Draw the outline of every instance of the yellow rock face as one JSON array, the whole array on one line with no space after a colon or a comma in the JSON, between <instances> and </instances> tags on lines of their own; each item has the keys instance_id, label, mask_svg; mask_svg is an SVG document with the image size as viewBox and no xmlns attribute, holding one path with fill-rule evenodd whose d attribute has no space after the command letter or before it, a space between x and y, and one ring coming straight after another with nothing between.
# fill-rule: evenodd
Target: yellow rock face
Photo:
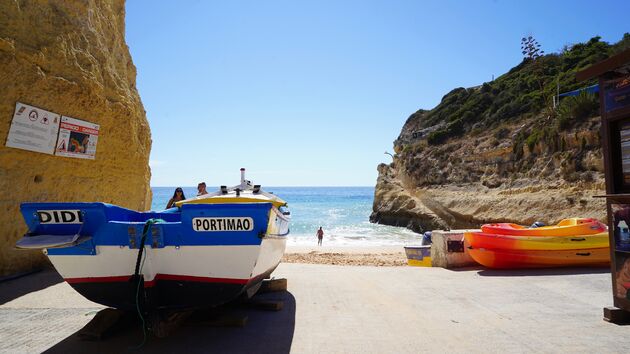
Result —
<instances>
[{"instance_id":1,"label":"yellow rock face","mask_svg":"<svg viewBox=\"0 0 630 354\"><path fill-rule=\"evenodd\" d=\"M135 85L136 73L124 37L125 4L123 0L95 1L34 1L17 0L13 1L0 1L0 142L0 276L36 267L46 261L41 252L14 251L13 244L28 230L18 210L21 202L70 201L99 201L117 204L131 209L146 210L150 205L151 196L149 187L150 173L148 162L151 145L150 131L142 104ZM100 128L95 160L87 160L50 155L5 147L5 143L17 101L60 114L99 124Z\"/></svg>"}]
</instances>

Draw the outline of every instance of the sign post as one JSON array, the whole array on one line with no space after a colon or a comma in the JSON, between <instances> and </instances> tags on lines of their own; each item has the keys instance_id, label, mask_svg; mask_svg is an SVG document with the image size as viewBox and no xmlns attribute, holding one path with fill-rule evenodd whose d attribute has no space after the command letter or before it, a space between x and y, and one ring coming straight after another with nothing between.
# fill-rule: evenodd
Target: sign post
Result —
<instances>
[{"instance_id":1,"label":"sign post","mask_svg":"<svg viewBox=\"0 0 630 354\"><path fill-rule=\"evenodd\" d=\"M595 78L599 78L600 97L601 135L605 170L607 210L611 259L612 290L614 307L604 308L604 320L616 323L630 323L630 163L630 50L626 50L599 63L593 65L578 73L576 78L581 81Z\"/></svg>"}]
</instances>

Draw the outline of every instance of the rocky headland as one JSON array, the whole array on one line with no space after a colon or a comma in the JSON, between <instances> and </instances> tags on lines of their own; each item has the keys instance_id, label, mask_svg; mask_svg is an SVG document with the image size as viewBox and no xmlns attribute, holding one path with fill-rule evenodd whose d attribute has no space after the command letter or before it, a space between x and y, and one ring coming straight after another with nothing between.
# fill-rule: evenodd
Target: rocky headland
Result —
<instances>
[{"instance_id":1,"label":"rocky headland","mask_svg":"<svg viewBox=\"0 0 630 354\"><path fill-rule=\"evenodd\" d=\"M379 164L373 209L370 220L378 223L407 227L418 232L436 229L469 228L492 222L512 222L526 225L538 221L551 224L568 217L591 217L606 221L605 199L594 197L605 193L597 96L583 93L577 96L564 98L554 107L551 100L559 83L562 92L574 90L594 83L578 83L575 79L576 72L629 46L630 35L626 34L623 40L613 45L601 41L596 37L587 42L568 47L561 53L526 59L512 70L493 81L473 88L458 88L445 95L440 104L432 110L419 110L409 117L394 144L395 155L391 164Z\"/></svg>"}]
</instances>

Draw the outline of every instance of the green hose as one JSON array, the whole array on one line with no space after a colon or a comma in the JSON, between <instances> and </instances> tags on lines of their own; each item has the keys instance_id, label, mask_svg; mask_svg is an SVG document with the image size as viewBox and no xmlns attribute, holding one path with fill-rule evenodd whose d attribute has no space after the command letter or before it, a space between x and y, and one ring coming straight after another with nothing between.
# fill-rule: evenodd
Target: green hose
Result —
<instances>
[{"instance_id":1,"label":"green hose","mask_svg":"<svg viewBox=\"0 0 630 354\"><path fill-rule=\"evenodd\" d=\"M140 307L139 297L140 293L140 284L142 283L140 277L146 258L146 252L144 252L146 238L152 225L165 221L161 219L155 219L153 218L146 221L144 225L137 258L134 275L133 274L132 279L137 279L137 284L135 301L136 303L136 308L138 315L142 322L143 338L142 342L138 345L129 349L133 350L137 350L143 347L146 342L146 327L145 320Z\"/></svg>"}]
</instances>

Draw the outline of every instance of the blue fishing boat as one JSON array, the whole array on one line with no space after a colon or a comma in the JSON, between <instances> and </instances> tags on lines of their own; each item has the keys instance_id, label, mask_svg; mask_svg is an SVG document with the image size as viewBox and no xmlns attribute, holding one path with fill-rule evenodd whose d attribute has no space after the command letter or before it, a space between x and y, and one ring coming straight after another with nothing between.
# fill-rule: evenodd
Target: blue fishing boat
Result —
<instances>
[{"instance_id":1,"label":"blue fishing boat","mask_svg":"<svg viewBox=\"0 0 630 354\"><path fill-rule=\"evenodd\" d=\"M67 283L89 300L118 309L134 310L141 306L144 310L182 310L213 307L242 296L252 296L259 288L263 279L269 277L279 263L284 253L289 229L290 214L285 201L245 179L245 171L241 168L241 183L233 187L222 186L217 192L177 202L176 207L158 212L139 212L104 203L22 203L21 211L29 230L15 245L22 249L42 249Z\"/></svg>"}]
</instances>

